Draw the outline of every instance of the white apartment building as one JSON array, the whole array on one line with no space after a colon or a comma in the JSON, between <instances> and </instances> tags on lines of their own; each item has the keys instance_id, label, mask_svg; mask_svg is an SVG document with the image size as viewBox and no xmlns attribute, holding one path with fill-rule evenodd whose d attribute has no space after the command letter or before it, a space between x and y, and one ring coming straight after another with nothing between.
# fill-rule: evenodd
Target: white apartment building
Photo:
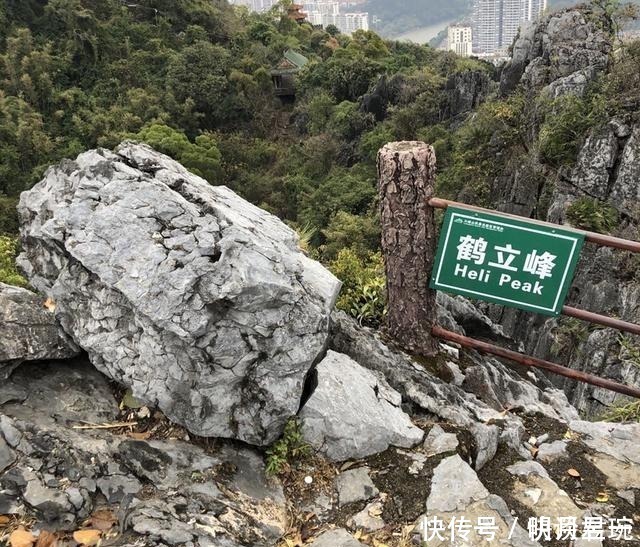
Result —
<instances>
[{"instance_id":1,"label":"white apartment building","mask_svg":"<svg viewBox=\"0 0 640 547\"><path fill-rule=\"evenodd\" d=\"M360 12L341 12L340 3L336 1L316 1L308 0L303 5L303 10L307 15L307 19L311 24L324 26L335 25L342 33L350 34L358 30L369 30L369 20L368 13Z\"/></svg>"},{"instance_id":2,"label":"white apartment building","mask_svg":"<svg viewBox=\"0 0 640 547\"><path fill-rule=\"evenodd\" d=\"M334 23L343 33L350 34L358 30L369 31L369 17L367 12L355 13L343 13L338 15L336 19L337 23Z\"/></svg>"},{"instance_id":3,"label":"white apartment building","mask_svg":"<svg viewBox=\"0 0 640 547\"><path fill-rule=\"evenodd\" d=\"M472 36L472 28L468 26L455 25L455 26L448 26L448 49L454 52L458 55L466 57L470 57L472 54L473 45Z\"/></svg>"},{"instance_id":4,"label":"white apartment building","mask_svg":"<svg viewBox=\"0 0 640 547\"><path fill-rule=\"evenodd\" d=\"M267 11L277 4L278 0L229 0L230 4L235 5L241 5L246 6L253 11L259 12L263 12Z\"/></svg>"},{"instance_id":5,"label":"white apartment building","mask_svg":"<svg viewBox=\"0 0 640 547\"><path fill-rule=\"evenodd\" d=\"M541 16L547 6L547 0L474 0L473 23L473 47L476 52L482 54L504 53L513 42L521 25L526 22L534 21Z\"/></svg>"}]
</instances>

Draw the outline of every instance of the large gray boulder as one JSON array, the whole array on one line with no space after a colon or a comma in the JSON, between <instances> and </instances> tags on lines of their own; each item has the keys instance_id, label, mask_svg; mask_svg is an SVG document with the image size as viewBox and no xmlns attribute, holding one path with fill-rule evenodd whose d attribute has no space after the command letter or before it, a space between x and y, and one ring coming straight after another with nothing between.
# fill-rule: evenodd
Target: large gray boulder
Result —
<instances>
[{"instance_id":1,"label":"large gray boulder","mask_svg":"<svg viewBox=\"0 0 640 547\"><path fill-rule=\"evenodd\" d=\"M21 196L19 207L23 252L18 259L32 285L55 301L57 319L99 370L118 382L132 388L135 397L162 410L170 418L198 435L234 438L261 446L273 442L281 433L288 418L297 412L306 376L326 345L331 311L341 284L333 275L299 251L297 234L275 217L245 201L225 187L215 187L186 170L182 165L144 145L125 143L115 151L92 150L48 170L43 181Z\"/></svg>"},{"instance_id":2,"label":"large gray boulder","mask_svg":"<svg viewBox=\"0 0 640 547\"><path fill-rule=\"evenodd\" d=\"M412 423L410 418L401 408L402 396L391 388L383 378L377 376L347 356L330 350L317 367L317 385L313 393L300 412L303 433L307 442L334 461L341 461L353 458L363 458L386 450L390 446L411 447L422 441L424 432Z\"/></svg>"},{"instance_id":3,"label":"large gray boulder","mask_svg":"<svg viewBox=\"0 0 640 547\"><path fill-rule=\"evenodd\" d=\"M35 361L49 359L63 359L72 357L77 354L79 350L65 334L56 322L55 316L51 309L45 305L45 299L25 289L0 283L0 380L5 380L18 365L26 361Z\"/></svg>"}]
</instances>

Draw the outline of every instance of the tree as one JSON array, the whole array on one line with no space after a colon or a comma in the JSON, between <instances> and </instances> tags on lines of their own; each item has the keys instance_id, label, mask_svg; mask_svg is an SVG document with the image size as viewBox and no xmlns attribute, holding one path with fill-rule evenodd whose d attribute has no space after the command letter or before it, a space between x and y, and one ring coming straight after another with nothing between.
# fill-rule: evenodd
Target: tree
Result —
<instances>
[{"instance_id":1,"label":"tree","mask_svg":"<svg viewBox=\"0 0 640 547\"><path fill-rule=\"evenodd\" d=\"M154 148L173 157L194 173L214 184L218 183L220 176L221 155L218 149L214 136L210 134L203 134L197 137L194 143L190 142L185 134L165 125L156 124L145 128L134 137L148 144Z\"/></svg>"},{"instance_id":2,"label":"tree","mask_svg":"<svg viewBox=\"0 0 640 547\"><path fill-rule=\"evenodd\" d=\"M197 111L201 112L212 127L226 119L228 115L222 107L227 96L228 88L228 76L231 58L230 53L223 47L200 41L193 45L185 48L171 60L168 67L166 84L168 92L172 93L180 104L189 99L193 100Z\"/></svg>"},{"instance_id":3,"label":"tree","mask_svg":"<svg viewBox=\"0 0 640 547\"><path fill-rule=\"evenodd\" d=\"M332 24L329 24L325 29L327 33L334 37L341 33L338 27Z\"/></svg>"}]
</instances>

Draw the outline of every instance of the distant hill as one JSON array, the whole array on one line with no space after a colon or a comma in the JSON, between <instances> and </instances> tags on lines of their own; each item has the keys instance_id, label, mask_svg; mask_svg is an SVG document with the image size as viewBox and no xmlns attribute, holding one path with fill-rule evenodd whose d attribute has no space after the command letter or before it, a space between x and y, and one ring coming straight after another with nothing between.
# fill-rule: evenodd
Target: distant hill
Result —
<instances>
[{"instance_id":1,"label":"distant hill","mask_svg":"<svg viewBox=\"0 0 640 547\"><path fill-rule=\"evenodd\" d=\"M366 10L381 21L373 27L384 37L392 38L422 27L430 27L441 23L445 24L451 21L462 19L469 15L472 5L472 0L369 0L366 4ZM549 8L554 9L571 6L580 3L578 0L549 0ZM640 3L640 0L631 0L635 3Z\"/></svg>"},{"instance_id":2,"label":"distant hill","mask_svg":"<svg viewBox=\"0 0 640 547\"><path fill-rule=\"evenodd\" d=\"M376 30L386 37L394 37L416 28L429 26L463 17L469 12L472 4L471 0L369 0L366 5L367 12L381 20L380 24L375 26Z\"/></svg>"}]
</instances>

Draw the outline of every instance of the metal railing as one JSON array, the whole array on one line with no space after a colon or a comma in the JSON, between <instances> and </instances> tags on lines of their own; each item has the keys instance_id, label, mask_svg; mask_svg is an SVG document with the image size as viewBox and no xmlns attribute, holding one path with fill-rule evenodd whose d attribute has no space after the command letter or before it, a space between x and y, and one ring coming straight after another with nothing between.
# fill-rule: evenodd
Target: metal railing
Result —
<instances>
[{"instance_id":1,"label":"metal railing","mask_svg":"<svg viewBox=\"0 0 640 547\"><path fill-rule=\"evenodd\" d=\"M432 335L437 338L457 343L462 346L510 360L522 365L542 369L572 379L640 399L640 389L569 368L541 359L506 349L493 344L473 339L442 328L436 325L431 328ZM640 336L640 325L580 309L567 306L563 306L561 314L567 316ZM640 253L640 243L593 232L562 226L563 229L573 231L584 235L587 242L617 249ZM553 227L558 227L558 225L546 222L494 211L487 209L438 198L432 198L427 201L429 207L443 209L452 206L488 213L498 214L504 217L522 220L533 223Z\"/></svg>"}]
</instances>

